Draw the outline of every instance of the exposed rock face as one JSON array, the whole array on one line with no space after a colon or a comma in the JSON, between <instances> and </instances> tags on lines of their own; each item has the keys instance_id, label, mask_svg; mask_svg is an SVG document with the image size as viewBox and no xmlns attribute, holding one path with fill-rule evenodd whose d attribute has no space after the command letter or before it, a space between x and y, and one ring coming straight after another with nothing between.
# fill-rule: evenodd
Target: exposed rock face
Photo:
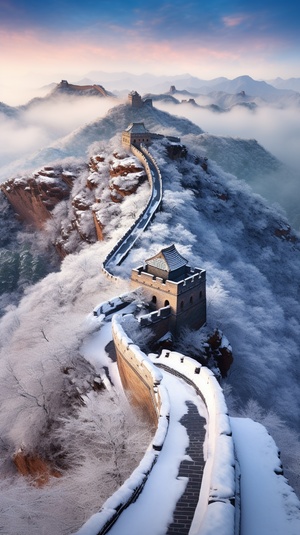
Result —
<instances>
[{"instance_id":1,"label":"exposed rock face","mask_svg":"<svg viewBox=\"0 0 300 535\"><path fill-rule=\"evenodd\" d=\"M62 258L75 250L81 242L93 243L97 240L105 240L105 227L110 224L114 209L109 210L109 205L122 202L125 197L135 193L138 187L147 177L144 169L136 158L124 152L115 152L109 157L102 154L96 154L90 159L89 164L78 167L69 165L67 169L60 166L47 166L30 175L11 179L2 184L1 189L16 212L18 218L40 230L45 229L45 223L53 217L53 223L51 233L51 239ZM60 206L53 214L53 209L62 201L68 201ZM58 209L60 215L55 215Z\"/></svg>"},{"instance_id":2,"label":"exposed rock face","mask_svg":"<svg viewBox=\"0 0 300 535\"><path fill-rule=\"evenodd\" d=\"M228 341L221 332L217 329L209 338L207 341L208 346L206 350L208 357L214 359L218 367L223 378L226 377L229 370L233 361L232 349Z\"/></svg>"},{"instance_id":3,"label":"exposed rock face","mask_svg":"<svg viewBox=\"0 0 300 535\"><path fill-rule=\"evenodd\" d=\"M283 228L279 228L274 231L275 236L280 237L278 238L284 239L293 243L295 243L298 241L297 237L292 231L291 227L288 225L287 225Z\"/></svg>"},{"instance_id":4,"label":"exposed rock face","mask_svg":"<svg viewBox=\"0 0 300 535\"><path fill-rule=\"evenodd\" d=\"M110 179L111 199L115 202L121 202L123 197L135 193L139 185L146 180L146 176L144 168L140 165L136 159L131 156L125 158L124 154L114 153L114 159L110 164L110 173L111 181Z\"/></svg>"},{"instance_id":5,"label":"exposed rock face","mask_svg":"<svg viewBox=\"0 0 300 535\"><path fill-rule=\"evenodd\" d=\"M169 158L173 160L175 160L188 157L187 156L187 149L184 145L180 144L171 143L167 145L167 153Z\"/></svg>"},{"instance_id":6,"label":"exposed rock face","mask_svg":"<svg viewBox=\"0 0 300 535\"><path fill-rule=\"evenodd\" d=\"M50 218L52 210L60 201L69 197L70 191L75 175L61 167L53 167L47 166L32 175L13 179L10 179L1 185L1 189L13 207L20 219L29 224L33 225L38 229L42 229L46 220Z\"/></svg>"},{"instance_id":7,"label":"exposed rock face","mask_svg":"<svg viewBox=\"0 0 300 535\"><path fill-rule=\"evenodd\" d=\"M90 199L90 208L92 211L97 239L103 241L105 233L105 220L101 203L106 196L106 192L110 191L110 200L116 203L121 203L123 198L136 192L138 186L146 180L146 174L144 169L136 158L125 153L114 152L111 159L107 159L102 154L93 156L90 160L89 164L89 168L91 172L87 178L86 186L90 191L94 191L94 197ZM77 209L86 210L86 205L81 197L81 206L77 205Z\"/></svg>"},{"instance_id":8,"label":"exposed rock face","mask_svg":"<svg viewBox=\"0 0 300 535\"><path fill-rule=\"evenodd\" d=\"M97 238L99 241L103 241L104 239L104 226L101 221L98 214L95 212L93 212L94 223L96 232Z\"/></svg>"},{"instance_id":9,"label":"exposed rock face","mask_svg":"<svg viewBox=\"0 0 300 535\"><path fill-rule=\"evenodd\" d=\"M50 466L47 462L36 455L26 453L21 449L13 456L13 461L17 469L18 473L26 477L30 478L35 486L40 487L46 485L49 481L50 477L61 477L61 473L56 469Z\"/></svg>"}]
</instances>

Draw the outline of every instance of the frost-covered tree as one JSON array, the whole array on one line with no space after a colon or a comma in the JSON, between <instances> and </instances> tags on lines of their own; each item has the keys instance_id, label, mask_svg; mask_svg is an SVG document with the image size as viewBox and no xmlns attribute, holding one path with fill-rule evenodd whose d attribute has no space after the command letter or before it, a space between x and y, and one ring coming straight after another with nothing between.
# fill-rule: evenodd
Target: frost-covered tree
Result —
<instances>
[{"instance_id":1,"label":"frost-covered tree","mask_svg":"<svg viewBox=\"0 0 300 535\"><path fill-rule=\"evenodd\" d=\"M142 456L150 440L149 429L139 420L138 415L134 413L125 399L120 400L116 394L104 392L100 394L90 395L74 415L62 420L56 434L56 440L64 457L65 468L60 479L52 478L44 488L38 488L22 477L9 475L0 479L0 502L1 528L6 535L38 535L52 532L58 535L65 535L75 531L95 512L99 510L104 500L110 496L130 474Z\"/></svg>"}]
</instances>

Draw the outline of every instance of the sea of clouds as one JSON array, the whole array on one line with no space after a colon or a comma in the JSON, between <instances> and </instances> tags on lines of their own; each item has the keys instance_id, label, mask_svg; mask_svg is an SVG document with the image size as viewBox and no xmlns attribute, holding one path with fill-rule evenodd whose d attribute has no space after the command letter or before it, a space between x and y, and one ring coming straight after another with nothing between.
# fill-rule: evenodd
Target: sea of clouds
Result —
<instances>
[{"instance_id":1,"label":"sea of clouds","mask_svg":"<svg viewBox=\"0 0 300 535\"><path fill-rule=\"evenodd\" d=\"M205 131L216 135L238 137L246 139L255 139L267 150L273 154L280 160L300 173L300 155L299 151L300 141L300 108L290 108L280 109L268 106L263 107L259 107L253 111L242 107L234 107L229 112L218 113L210 111L206 109L198 109L188 105L184 105L180 107L180 113L199 125Z\"/></svg>"},{"instance_id":2,"label":"sea of clouds","mask_svg":"<svg viewBox=\"0 0 300 535\"><path fill-rule=\"evenodd\" d=\"M279 171L263 174L259 173L253 173L249 182L247 174L243 174L242 168L238 176L248 181L255 192L259 193L271 202L278 202L286 211L292 226L300 230L300 191L299 187L300 181L300 109L288 107L283 109L268 105L257 108L253 111L242 107L234 107L229 111L220 113L205 109L198 108L188 104L177 105L161 103L154 103L160 109L188 118L203 129L208 134L246 140L254 139L265 149L277 158L283 165ZM222 168L222 152L216 160ZM232 169L227 169L235 174L233 161ZM249 153L249 160L251 163L251 153ZM255 161L253 167L258 165Z\"/></svg>"},{"instance_id":3,"label":"sea of clouds","mask_svg":"<svg viewBox=\"0 0 300 535\"><path fill-rule=\"evenodd\" d=\"M300 202L299 188L300 176L300 108L278 108L268 105L260 106L253 110L241 107L234 107L229 111L220 113L186 104L177 105L155 102L155 107L176 115L188 118L209 134L242 139L254 139L284 164L279 172L269 173L263 177L260 173L252 175L250 184L254 191L263 195L271 202L278 202L287 211L291 225L298 229L300 228L300 213L298 209ZM41 150L86 124L105 116L108 110L120 102L109 98L59 96L54 99L41 99L28 106L18 108L18 113L12 116L0 112L0 173L2 182L22 169L22 160L33 154L38 154ZM198 98L199 104L207 104L207 97ZM222 168L222 153L217 162ZM248 180L241 171L238 177ZM235 173L234 168L228 171Z\"/></svg>"},{"instance_id":4,"label":"sea of clouds","mask_svg":"<svg viewBox=\"0 0 300 535\"><path fill-rule=\"evenodd\" d=\"M7 115L0 110L0 167L7 165L16 160L20 160L25 157L40 150L59 138L63 137L85 124L105 115L110 108L116 103L112 98L86 97L62 96L43 100L38 100L28 106L17 108L14 115Z\"/></svg>"}]
</instances>

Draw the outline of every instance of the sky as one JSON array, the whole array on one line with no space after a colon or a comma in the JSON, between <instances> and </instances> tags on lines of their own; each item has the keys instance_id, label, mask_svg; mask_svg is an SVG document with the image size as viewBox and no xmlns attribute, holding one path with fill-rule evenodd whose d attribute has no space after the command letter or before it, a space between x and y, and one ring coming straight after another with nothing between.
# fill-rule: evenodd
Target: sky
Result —
<instances>
[{"instance_id":1,"label":"sky","mask_svg":"<svg viewBox=\"0 0 300 535\"><path fill-rule=\"evenodd\" d=\"M47 2L20 0L0 0L0 89L14 84L33 85L41 81L47 83L62 78L77 79L90 71L101 70L110 72L127 71L139 74L146 72L157 74L178 74L187 72L204 80L226 75L229 79L246 73L256 79L271 79L279 76L286 78L299 76L299 64L300 44L299 38L300 4L293 1L247 0L186 0L150 0L141 1L105 0L51 0Z\"/></svg>"}]
</instances>

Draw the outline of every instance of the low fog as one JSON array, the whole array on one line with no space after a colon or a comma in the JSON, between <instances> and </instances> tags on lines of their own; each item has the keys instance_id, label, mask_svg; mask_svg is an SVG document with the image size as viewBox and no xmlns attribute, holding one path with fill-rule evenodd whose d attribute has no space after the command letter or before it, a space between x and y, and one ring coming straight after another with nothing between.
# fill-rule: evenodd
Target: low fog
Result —
<instances>
[{"instance_id":1,"label":"low fog","mask_svg":"<svg viewBox=\"0 0 300 535\"><path fill-rule=\"evenodd\" d=\"M10 106L19 106L24 105L32 99L37 97L40 98L47 96L49 92L49 86L53 83L53 79L60 79L56 75L52 77L42 78L38 77L37 79L30 78L30 81L23 78L16 77L14 78L10 78L10 85L5 85L5 83L0 83L0 101Z\"/></svg>"},{"instance_id":2,"label":"low fog","mask_svg":"<svg viewBox=\"0 0 300 535\"><path fill-rule=\"evenodd\" d=\"M60 96L54 99L38 100L26 107L15 108L17 111L13 117L0 112L0 166L3 166L37 151L48 145L55 140L68 134L77 128L105 115L109 109L115 105L116 100L109 98Z\"/></svg>"},{"instance_id":3,"label":"low fog","mask_svg":"<svg viewBox=\"0 0 300 535\"><path fill-rule=\"evenodd\" d=\"M296 229L300 229L299 192L300 166L300 132L299 109L288 108L282 109L261 104L253 111L237 105L227 112L219 113L187 104L175 105L154 101L154 107L171 113L188 118L209 134L238 139L256 139L258 143L283 163L280 169L266 170L263 166L260 173L258 161L253 162L253 173L248 173L251 166L251 149L247 160L248 176L242 166L237 171L235 149L233 145L225 147L223 152L206 147L207 156L227 171L236 175L250 184L254 191L264 196L271 202L277 202L285 209L291 225ZM0 175L2 181L22 169L23 160L34 153L38 156L40 150L54 143L56 148L61 147L56 141L77 129L106 115L107 111L120 102L114 99L91 97L62 97L36 101L28 107L19 107L17 115L9 116L0 113L0 165L2 169ZM49 158L43 161L44 153L40 152L41 158L33 159L36 166L48 163ZM208 97L199 97L197 101L202 106L210 104ZM225 156L227 161L225 166L224 160Z\"/></svg>"},{"instance_id":4,"label":"low fog","mask_svg":"<svg viewBox=\"0 0 300 535\"><path fill-rule=\"evenodd\" d=\"M253 111L240 107L236 107L227 112L219 113L205 109L197 108L192 105L186 104L179 105L166 104L155 102L155 106L166 111L188 118L199 126L206 132L217 135L239 137L246 139L255 139L267 150L273 154L280 160L294 169L299 172L300 166L300 154L299 150L300 142L300 108L295 108L279 109L270 107L258 108Z\"/></svg>"},{"instance_id":5,"label":"low fog","mask_svg":"<svg viewBox=\"0 0 300 535\"><path fill-rule=\"evenodd\" d=\"M214 157L219 165L228 171L247 181L256 192L262 195L271 202L278 202L286 211L291 225L296 229L300 230L300 212L299 208L300 202L299 190L300 174L300 108L294 108L279 109L274 107L259 107L254 111L241 107L235 107L227 112L219 113L204 109L198 108L190 104L175 105L155 102L155 106L165 111L188 118L209 134L220 136L245 139L245 140L254 139L265 149L273 155L283 164L281 168L266 173L264 168L260 173L258 162L253 162L253 173L249 172L251 160L251 151L249 155L249 159L245 164L245 173L241 167L237 175L235 150L233 146L226 148L227 154L214 150ZM206 105L202 100L198 99L199 103ZM225 165L223 158L227 160ZM212 157L209 152L207 156Z\"/></svg>"}]
</instances>

